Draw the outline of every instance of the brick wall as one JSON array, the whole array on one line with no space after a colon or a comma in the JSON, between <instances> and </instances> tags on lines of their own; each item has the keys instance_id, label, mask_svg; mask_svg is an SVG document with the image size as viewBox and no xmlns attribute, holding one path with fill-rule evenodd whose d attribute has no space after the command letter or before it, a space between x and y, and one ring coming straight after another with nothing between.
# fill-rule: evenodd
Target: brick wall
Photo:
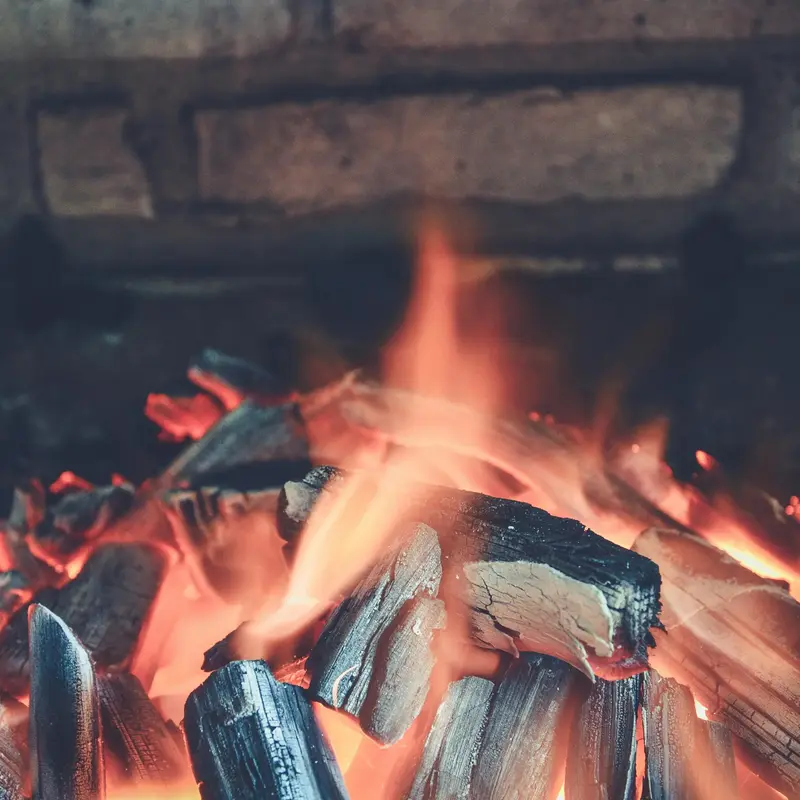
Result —
<instances>
[{"instance_id":1,"label":"brick wall","mask_svg":"<svg viewBox=\"0 0 800 800\"><path fill-rule=\"evenodd\" d=\"M179 261L190 266L223 259L231 269L288 271L299 260L345 255L353 248L378 246L404 237L422 198L451 214L487 248L551 256L541 264L663 264L688 221L710 209L727 210L759 248L778 254L800 246L800 0L367 0L0 0L0 221L7 226L22 212L46 213L76 260L92 269Z\"/></svg>"}]
</instances>

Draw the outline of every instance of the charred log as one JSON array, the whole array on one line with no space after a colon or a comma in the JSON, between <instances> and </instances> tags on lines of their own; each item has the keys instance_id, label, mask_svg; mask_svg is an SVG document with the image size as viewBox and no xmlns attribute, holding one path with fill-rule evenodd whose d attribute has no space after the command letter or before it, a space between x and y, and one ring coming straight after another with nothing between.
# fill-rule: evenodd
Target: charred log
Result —
<instances>
[{"instance_id":1,"label":"charred log","mask_svg":"<svg viewBox=\"0 0 800 800\"><path fill-rule=\"evenodd\" d=\"M30 615L31 682L30 703L30 742L33 797L37 800L101 800L105 795L100 714L94 669L89 655L63 620L42 605L33 605Z\"/></svg>"},{"instance_id":2,"label":"charred log","mask_svg":"<svg viewBox=\"0 0 800 800\"><path fill-rule=\"evenodd\" d=\"M203 800L342 800L347 796L339 769L322 732L318 727L310 704L302 689L277 682L263 661L233 662L212 675L201 687L191 694L186 704L185 729L192 764Z\"/></svg>"},{"instance_id":3,"label":"charred log","mask_svg":"<svg viewBox=\"0 0 800 800\"><path fill-rule=\"evenodd\" d=\"M755 773L783 794L800 796L800 637L800 605L778 583L761 578L698 537L672 531L650 530L640 536L634 548L660 564L664 581L664 620L668 634L657 633L658 644L653 654L654 668L690 687L695 697L707 708L710 719L724 723L738 740L737 747Z\"/></svg>"},{"instance_id":4,"label":"charred log","mask_svg":"<svg viewBox=\"0 0 800 800\"><path fill-rule=\"evenodd\" d=\"M492 800L496 798L523 797L533 800L546 800L553 796L563 765L566 741L573 709L572 692L577 675L568 665L551 658L527 654L514 663L498 687L483 678L468 677L452 685L437 714L426 743L420 767L408 796L414 800L449 800L453 798Z\"/></svg>"},{"instance_id":5,"label":"charred log","mask_svg":"<svg viewBox=\"0 0 800 800\"><path fill-rule=\"evenodd\" d=\"M28 757L27 732L28 709L22 704L11 698L1 698L0 703L0 800L22 800L26 793Z\"/></svg>"},{"instance_id":6,"label":"charred log","mask_svg":"<svg viewBox=\"0 0 800 800\"><path fill-rule=\"evenodd\" d=\"M286 393L286 386L274 375L244 360L229 356L219 351L208 348L191 361L187 375L195 384L218 397L227 408L232 409L248 398L273 398Z\"/></svg>"},{"instance_id":7,"label":"charred log","mask_svg":"<svg viewBox=\"0 0 800 800\"><path fill-rule=\"evenodd\" d=\"M422 491L409 493L410 499L398 498L405 520L427 524L440 533L445 565L463 571L464 599L473 609L473 635L480 644L516 655L521 651L542 652L564 659L591 677L619 678L640 672L647 664L647 649L653 642L650 628L658 625L660 578L657 566L648 559L632 556L631 552L593 533L577 521L559 518L524 503L439 487L427 487ZM343 476L331 467L315 468L302 482L286 484L279 505L279 527L285 536L295 535L323 491L335 491Z\"/></svg>"},{"instance_id":8,"label":"charred log","mask_svg":"<svg viewBox=\"0 0 800 800\"><path fill-rule=\"evenodd\" d=\"M718 796L735 800L740 796L736 770L735 753L732 735L725 725L716 722L704 721L702 725L705 731L704 741L707 745L708 758L706 762L708 766L708 785L713 787Z\"/></svg>"},{"instance_id":9,"label":"charred log","mask_svg":"<svg viewBox=\"0 0 800 800\"><path fill-rule=\"evenodd\" d=\"M160 587L165 565L163 556L156 549L142 545L109 545L100 548L90 557L77 577L59 589L44 589L34 599L35 603L47 608L62 619L82 641L98 665L104 668L122 669L127 666L133 654L152 604ZM30 672L27 606L17 610L0 634L0 685L11 694L22 695L27 691Z\"/></svg>"},{"instance_id":10,"label":"charred log","mask_svg":"<svg viewBox=\"0 0 800 800\"><path fill-rule=\"evenodd\" d=\"M399 740L420 712L428 693L429 681L434 664L431 642L435 630L444 627L444 603L436 598L442 577L441 552L436 532L421 524L413 536L389 564L379 564L332 615L309 658L307 666L311 673L310 694L331 707L345 711L358 719L364 731L384 744L391 744Z\"/></svg>"},{"instance_id":11,"label":"charred log","mask_svg":"<svg viewBox=\"0 0 800 800\"><path fill-rule=\"evenodd\" d=\"M641 675L613 682L597 680L578 711L568 756L565 786L565 800L605 800L610 797L619 800L632 800L635 794L636 762L636 731L642 684Z\"/></svg>"},{"instance_id":12,"label":"charred log","mask_svg":"<svg viewBox=\"0 0 800 800\"><path fill-rule=\"evenodd\" d=\"M176 782L186 775L188 765L186 753L171 729L154 706L138 679L130 674L123 673L103 676L97 680L107 764L114 767L109 777L119 784L154 784L164 787Z\"/></svg>"},{"instance_id":13,"label":"charred log","mask_svg":"<svg viewBox=\"0 0 800 800\"><path fill-rule=\"evenodd\" d=\"M64 563L77 552L96 539L120 518L130 510L134 501L133 488L124 486L107 486L84 491L67 492L45 509L43 518L33 531L32 536L37 551L45 553L49 560Z\"/></svg>"},{"instance_id":14,"label":"charred log","mask_svg":"<svg viewBox=\"0 0 800 800\"><path fill-rule=\"evenodd\" d=\"M247 400L216 423L203 438L191 445L168 468L161 478L165 484L174 486L195 485L207 475L257 462L272 462L275 472L275 480L268 485L279 485L294 462L308 463L308 444L297 406L260 407Z\"/></svg>"}]
</instances>

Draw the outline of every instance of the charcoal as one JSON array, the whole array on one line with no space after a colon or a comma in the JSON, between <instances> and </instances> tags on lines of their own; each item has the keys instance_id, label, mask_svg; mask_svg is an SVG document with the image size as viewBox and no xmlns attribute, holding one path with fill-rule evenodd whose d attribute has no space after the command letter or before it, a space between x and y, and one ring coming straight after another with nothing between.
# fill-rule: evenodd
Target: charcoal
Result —
<instances>
[{"instance_id":1,"label":"charcoal","mask_svg":"<svg viewBox=\"0 0 800 800\"><path fill-rule=\"evenodd\" d=\"M704 729L709 755L705 762L708 766L707 785L713 788L716 796L735 800L740 796L736 770L735 754L732 735L724 724L704 720L701 724Z\"/></svg>"},{"instance_id":2,"label":"charcoal","mask_svg":"<svg viewBox=\"0 0 800 800\"><path fill-rule=\"evenodd\" d=\"M270 373L244 360L230 356L208 347L198 356L193 359L188 370L188 376L195 384L217 396L229 408L234 408L247 398L267 398L279 396L286 392L285 385Z\"/></svg>"},{"instance_id":3,"label":"charcoal","mask_svg":"<svg viewBox=\"0 0 800 800\"><path fill-rule=\"evenodd\" d=\"M28 708L11 698L1 698L0 703L0 800L23 800L27 778L26 774L28 762L27 727Z\"/></svg>"},{"instance_id":4,"label":"charcoal","mask_svg":"<svg viewBox=\"0 0 800 800\"><path fill-rule=\"evenodd\" d=\"M297 406L290 404L274 407L261 407L247 400L216 423L203 438L189 446L167 469L162 476L162 483L174 486L194 485L205 475L257 462L273 462L278 475L294 462L308 462L308 444Z\"/></svg>"},{"instance_id":5,"label":"charcoal","mask_svg":"<svg viewBox=\"0 0 800 800\"><path fill-rule=\"evenodd\" d=\"M578 710L568 755L565 786L565 800L632 800L635 795L636 761L636 730L642 683L641 675L611 682L598 679Z\"/></svg>"},{"instance_id":6,"label":"charcoal","mask_svg":"<svg viewBox=\"0 0 800 800\"><path fill-rule=\"evenodd\" d=\"M63 620L42 605L33 605L30 614L30 644L32 665L30 684L30 744L32 789L35 800L100 800L105 797L105 780L103 764L101 721L94 668L90 656Z\"/></svg>"},{"instance_id":7,"label":"charcoal","mask_svg":"<svg viewBox=\"0 0 800 800\"><path fill-rule=\"evenodd\" d=\"M115 781L120 785L155 785L166 787L176 783L188 773L188 760L186 752L180 745L173 732L152 703L138 679L131 674L122 673L102 676L97 680L103 730L103 736L107 759L116 769Z\"/></svg>"},{"instance_id":8,"label":"charcoal","mask_svg":"<svg viewBox=\"0 0 800 800\"><path fill-rule=\"evenodd\" d=\"M704 800L703 770L707 767L698 756L703 750L703 729L696 713L694 697L688 688L671 679L664 678L651 669L644 678L643 722L646 760L644 797L648 800Z\"/></svg>"},{"instance_id":9,"label":"charcoal","mask_svg":"<svg viewBox=\"0 0 800 800\"><path fill-rule=\"evenodd\" d=\"M441 582L441 550L436 532L421 524L398 554L387 563L379 564L331 616L309 658L307 666L312 676L309 690L312 697L358 718L363 730L383 744L392 744L399 740L420 712L427 696L430 677L434 664L431 642L434 631L443 627L445 619L444 604L435 598Z\"/></svg>"},{"instance_id":10,"label":"charcoal","mask_svg":"<svg viewBox=\"0 0 800 800\"><path fill-rule=\"evenodd\" d=\"M99 667L123 669L128 665L137 645L141 632L161 584L165 566L164 555L150 546L114 544L100 547L90 557L77 577L59 589L44 589L36 595L33 602L49 609L74 630ZM10 694L21 695L27 691L30 672L28 645L28 605L14 612L8 624L0 633L0 686Z\"/></svg>"},{"instance_id":11,"label":"charcoal","mask_svg":"<svg viewBox=\"0 0 800 800\"><path fill-rule=\"evenodd\" d=\"M523 656L513 664L498 686L482 678L469 677L452 684L437 714L427 740L418 771L408 796L409 800L490 800L522 797L532 800L549 800L558 788L574 706L572 693L578 674L564 663L548 657L531 654Z\"/></svg>"},{"instance_id":12,"label":"charcoal","mask_svg":"<svg viewBox=\"0 0 800 800\"><path fill-rule=\"evenodd\" d=\"M37 550L46 554L52 560L63 563L110 528L110 526L131 509L134 499L134 493L131 487L113 485L84 491L73 491L60 496L57 501L46 509L43 518L35 528L32 534Z\"/></svg>"},{"instance_id":13,"label":"charcoal","mask_svg":"<svg viewBox=\"0 0 800 800\"><path fill-rule=\"evenodd\" d=\"M312 706L301 688L277 682L263 661L241 661L232 663L211 675L187 700L184 725L193 769L203 800L344 800L347 796L342 777L328 744L315 719Z\"/></svg>"},{"instance_id":14,"label":"charcoal","mask_svg":"<svg viewBox=\"0 0 800 800\"><path fill-rule=\"evenodd\" d=\"M256 601L284 578L286 570L282 541L277 536L275 519L278 491L270 490L250 493L211 487L168 492L164 498L166 514L170 521L175 539L201 585L206 584L210 589L231 602L241 601L244 593L253 596Z\"/></svg>"},{"instance_id":15,"label":"charcoal","mask_svg":"<svg viewBox=\"0 0 800 800\"><path fill-rule=\"evenodd\" d=\"M59 576L52 566L32 552L29 546L29 541L36 527L44 517L45 509L45 492L39 481L33 481L15 488L9 517L3 530L6 548L15 568L24 578L32 591L45 586L56 585L59 581Z\"/></svg>"},{"instance_id":16,"label":"charcoal","mask_svg":"<svg viewBox=\"0 0 800 800\"><path fill-rule=\"evenodd\" d=\"M10 614L20 607L26 600L30 598L31 591L31 587L27 579L19 572L15 570L0 573L0 614Z\"/></svg>"},{"instance_id":17,"label":"charcoal","mask_svg":"<svg viewBox=\"0 0 800 800\"><path fill-rule=\"evenodd\" d=\"M788 796L800 796L800 636L800 606L779 583L759 577L699 537L678 532L652 529L639 536L634 549L659 563L663 577L664 620L668 634L656 632L657 646L653 651L652 664L660 673L690 687L695 697L708 711L709 719L723 723L735 737L737 750L754 772L777 790Z\"/></svg>"},{"instance_id":18,"label":"charcoal","mask_svg":"<svg viewBox=\"0 0 800 800\"><path fill-rule=\"evenodd\" d=\"M427 487L422 491L407 492L408 500L398 498L403 519L428 525L440 533L445 565L461 571L464 598L472 610L473 637L482 645L516 655L521 651L546 653L567 661L588 675L616 679L641 672L647 665L647 649L653 642L650 628L658 625L660 578L656 564L602 538L574 520L559 518L524 503L439 487ZM286 484L279 505L279 530L291 537L309 514L322 491L335 491L344 477L337 470L327 467L313 470L303 481Z\"/></svg>"}]
</instances>

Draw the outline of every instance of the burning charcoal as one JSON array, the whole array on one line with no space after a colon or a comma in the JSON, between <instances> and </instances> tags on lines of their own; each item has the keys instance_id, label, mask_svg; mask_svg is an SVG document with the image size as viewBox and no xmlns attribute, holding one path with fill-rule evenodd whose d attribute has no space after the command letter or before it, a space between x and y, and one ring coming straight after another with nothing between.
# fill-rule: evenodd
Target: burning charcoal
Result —
<instances>
[{"instance_id":1,"label":"burning charcoal","mask_svg":"<svg viewBox=\"0 0 800 800\"><path fill-rule=\"evenodd\" d=\"M619 800L632 800L635 794L636 760L636 730L642 683L641 675L611 682L598 679L580 708L574 727L567 765L565 788L565 800L605 800L610 797Z\"/></svg>"},{"instance_id":2,"label":"burning charcoal","mask_svg":"<svg viewBox=\"0 0 800 800\"><path fill-rule=\"evenodd\" d=\"M444 626L444 602L435 599L442 577L441 552L436 532L421 524L415 534L389 564L380 564L332 615L308 660L308 668L311 673L310 695L332 707L343 710L358 718L364 731L384 744L391 744L399 740L420 712L426 697L434 659L430 646L434 631Z\"/></svg>"},{"instance_id":3,"label":"burning charcoal","mask_svg":"<svg viewBox=\"0 0 800 800\"><path fill-rule=\"evenodd\" d=\"M192 764L203 800L345 800L347 795L339 769L323 734L317 725L311 705L302 689L277 682L262 661L243 661L232 663L215 673L199 688L187 700L184 725Z\"/></svg>"},{"instance_id":4,"label":"burning charcoal","mask_svg":"<svg viewBox=\"0 0 800 800\"><path fill-rule=\"evenodd\" d=\"M145 415L162 429L158 437L164 441L181 442L186 439L199 440L224 416L225 410L213 399L205 394L199 394L189 397L175 397L163 394L149 393L145 406Z\"/></svg>"},{"instance_id":5,"label":"burning charcoal","mask_svg":"<svg viewBox=\"0 0 800 800\"><path fill-rule=\"evenodd\" d=\"M0 615L11 613L21 606L30 597L31 591L30 586L26 578L19 572L13 570L6 572L0 573Z\"/></svg>"},{"instance_id":6,"label":"burning charcoal","mask_svg":"<svg viewBox=\"0 0 800 800\"><path fill-rule=\"evenodd\" d=\"M657 565L593 533L577 521L559 518L526 504L458 490L431 487L423 492L410 492L403 518L427 524L441 534L444 560L449 569L462 569L465 602L472 608L473 635L480 644L517 655L519 651L544 652L569 662L591 677L619 678L640 672L647 664L647 647L653 643L650 627L658 625L660 578ZM285 536L294 536L322 491L335 491L342 474L331 468L316 468L301 482L286 484L279 506L279 528Z\"/></svg>"},{"instance_id":7,"label":"burning charcoal","mask_svg":"<svg viewBox=\"0 0 800 800\"><path fill-rule=\"evenodd\" d=\"M247 401L221 419L203 438L191 445L173 463L162 476L163 482L175 486L194 484L205 475L257 462L273 462L275 479L267 485L279 485L294 462L306 463L308 459L308 444L297 407L291 404L271 408L261 407Z\"/></svg>"},{"instance_id":8,"label":"burning charcoal","mask_svg":"<svg viewBox=\"0 0 800 800\"><path fill-rule=\"evenodd\" d=\"M191 362L187 375L197 386L217 396L228 410L235 408L248 398L266 398L275 397L285 393L286 387L273 375L246 361L232 357L213 349L206 349Z\"/></svg>"},{"instance_id":9,"label":"burning charcoal","mask_svg":"<svg viewBox=\"0 0 800 800\"><path fill-rule=\"evenodd\" d=\"M714 789L716 796L736 800L739 796L733 740L731 733L722 723L703 721L702 726L705 730L704 738L707 743L709 756L706 762L708 766L707 784Z\"/></svg>"},{"instance_id":10,"label":"burning charcoal","mask_svg":"<svg viewBox=\"0 0 800 800\"><path fill-rule=\"evenodd\" d=\"M690 690L673 680L664 678L652 670L647 673L644 683L643 722L646 759L645 783L647 800L702 800L705 796L703 789L703 771L707 766L698 756L703 750L703 729L696 715L694 698Z\"/></svg>"},{"instance_id":11,"label":"burning charcoal","mask_svg":"<svg viewBox=\"0 0 800 800\"><path fill-rule=\"evenodd\" d=\"M21 800L24 796L23 788L26 782L26 769L28 761L27 730L27 721L28 711L25 706L11 698L3 698L0 702L0 800Z\"/></svg>"},{"instance_id":12,"label":"burning charcoal","mask_svg":"<svg viewBox=\"0 0 800 800\"><path fill-rule=\"evenodd\" d=\"M94 669L89 655L63 620L43 606L33 605L30 614L31 685L30 698L30 746L33 796L39 800L101 800L105 795L100 714Z\"/></svg>"},{"instance_id":13,"label":"burning charcoal","mask_svg":"<svg viewBox=\"0 0 800 800\"><path fill-rule=\"evenodd\" d=\"M640 536L634 548L660 565L664 581L664 621L668 634L657 633L652 665L663 675L672 677L690 687L697 700L708 709L708 718L725 724L737 739L737 748L751 769L777 790L792 797L800 792L800 685L800 606L778 583L761 578L698 537L672 531L650 530Z\"/></svg>"},{"instance_id":14,"label":"burning charcoal","mask_svg":"<svg viewBox=\"0 0 800 800\"><path fill-rule=\"evenodd\" d=\"M45 492L39 481L32 481L28 485L15 488L10 514L3 531L7 548L17 571L23 576L32 590L59 583L58 575L52 567L33 554L28 545L28 538L44 517L45 507Z\"/></svg>"},{"instance_id":15,"label":"burning charcoal","mask_svg":"<svg viewBox=\"0 0 800 800\"><path fill-rule=\"evenodd\" d=\"M133 488L118 486L107 486L85 491L74 491L62 495L55 504L47 508L42 520L33 531L33 538L37 550L45 553L53 560L64 563L79 550L97 538L117 520L131 509L134 499Z\"/></svg>"},{"instance_id":16,"label":"burning charcoal","mask_svg":"<svg viewBox=\"0 0 800 800\"><path fill-rule=\"evenodd\" d=\"M469 677L452 684L437 714L426 743L420 767L408 797L413 800L449 800L456 797L465 800L492 800L496 798L523 797L533 800L547 800L552 797L561 773L573 706L570 693L577 675L569 666L552 658L536 655L525 655L513 664L498 687L482 678Z\"/></svg>"},{"instance_id":17,"label":"burning charcoal","mask_svg":"<svg viewBox=\"0 0 800 800\"><path fill-rule=\"evenodd\" d=\"M155 784L166 786L177 781L186 775L188 768L187 755L172 731L152 703L138 679L131 674L116 674L99 677L98 684L104 742L109 762L116 763L119 773L116 777L120 784Z\"/></svg>"},{"instance_id":18,"label":"burning charcoal","mask_svg":"<svg viewBox=\"0 0 800 800\"><path fill-rule=\"evenodd\" d=\"M34 598L34 602L46 607L63 619L79 636L100 667L122 669L128 664L137 645L143 626L160 586L164 570L164 558L159 551L144 545L108 545L97 549L87 561L79 575L60 589L44 589ZM15 613L0 634L0 685L11 694L20 695L27 691L30 669L28 646L27 606Z\"/></svg>"}]
</instances>

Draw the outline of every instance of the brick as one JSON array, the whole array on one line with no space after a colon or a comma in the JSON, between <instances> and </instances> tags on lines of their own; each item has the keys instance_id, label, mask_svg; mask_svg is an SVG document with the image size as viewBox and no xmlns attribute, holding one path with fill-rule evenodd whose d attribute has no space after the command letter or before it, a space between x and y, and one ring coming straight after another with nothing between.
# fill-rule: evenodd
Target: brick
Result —
<instances>
[{"instance_id":1,"label":"brick","mask_svg":"<svg viewBox=\"0 0 800 800\"><path fill-rule=\"evenodd\" d=\"M305 212L372 201L409 192L453 199L478 198L537 203L573 196L591 199L685 196L713 186L735 158L742 115L740 94L732 89L681 85L578 92L566 95L551 91L531 91L494 95L407 96L373 103L326 101L307 104L279 104L251 109L201 111L196 118L200 163L199 188L204 199L242 203L264 200L288 212Z\"/></svg>"},{"instance_id":2,"label":"brick","mask_svg":"<svg viewBox=\"0 0 800 800\"><path fill-rule=\"evenodd\" d=\"M515 43L535 45L641 39L665 40L688 39L733 39L764 35L800 34L800 10L797 0L492 0L333 0L335 33L357 32L366 45L409 47L456 47Z\"/></svg>"},{"instance_id":3,"label":"brick","mask_svg":"<svg viewBox=\"0 0 800 800\"><path fill-rule=\"evenodd\" d=\"M109 215L151 217L153 212L148 183L140 162L126 144L123 133L127 113L120 109L79 109L60 114L41 113L38 118L38 137L41 175L48 205L54 214L68 216Z\"/></svg>"},{"instance_id":4,"label":"brick","mask_svg":"<svg viewBox=\"0 0 800 800\"><path fill-rule=\"evenodd\" d=\"M209 56L242 56L255 54L274 48L290 36L292 22L288 0L120 0L0 0L0 50L4 59L49 57L126 59L131 58L179 58Z\"/></svg>"}]
</instances>

